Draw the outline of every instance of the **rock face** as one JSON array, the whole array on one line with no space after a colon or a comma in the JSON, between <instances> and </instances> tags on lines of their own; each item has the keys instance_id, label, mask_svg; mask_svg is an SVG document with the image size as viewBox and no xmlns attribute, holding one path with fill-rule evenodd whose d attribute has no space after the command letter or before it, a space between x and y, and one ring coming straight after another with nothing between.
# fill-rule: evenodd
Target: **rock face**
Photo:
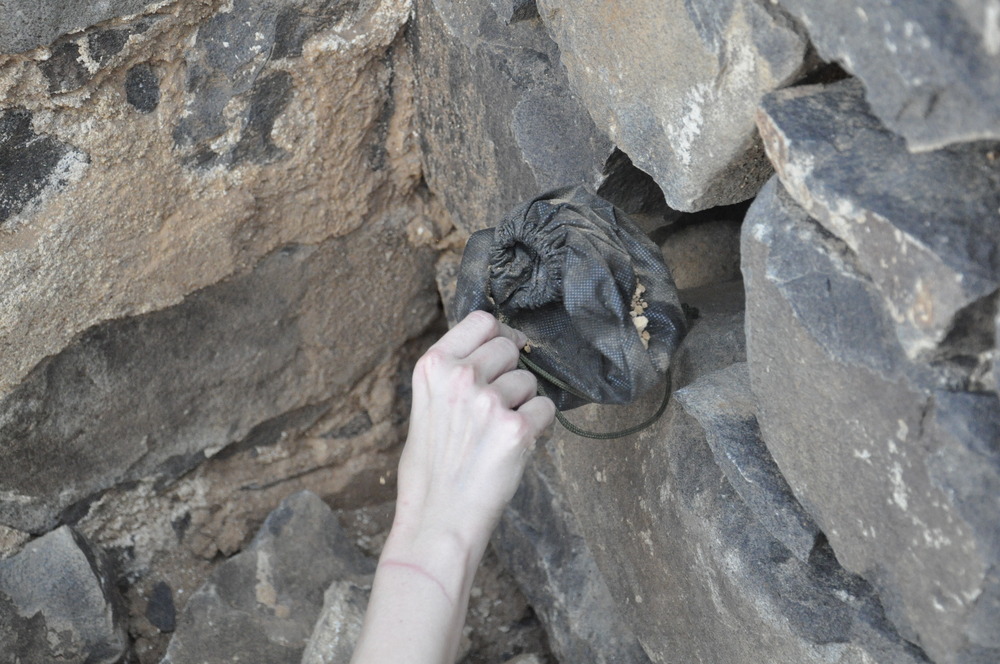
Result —
<instances>
[{"instance_id":1,"label":"rock face","mask_svg":"<svg viewBox=\"0 0 1000 664\"><path fill-rule=\"evenodd\" d=\"M177 2L162 12L104 24L62 38L50 46L0 63L0 93L17 104L0 110L0 149L5 177L0 185L0 210L4 210L0 243L0 282L17 285L0 291L0 397L5 396L44 358L56 355L94 325L175 305L192 292L251 269L261 258L290 243L315 244L346 234L381 216L410 194L419 181L419 166L411 133L412 106L409 86L392 84L409 73L409 58L392 50L411 7L399 2L333 3L337 11L304 1L262 5L238 1L212 14L206 3ZM140 3L97 3L110 10ZM237 29L248 22L260 28L249 34ZM79 14L67 4L65 15Z\"/></svg>"},{"instance_id":2,"label":"rock face","mask_svg":"<svg viewBox=\"0 0 1000 664\"><path fill-rule=\"evenodd\" d=\"M314 493L300 492L289 497L269 516L248 548L218 567L207 582L188 602L162 664L233 662L268 662L298 664L324 604L324 591L335 581L359 581L374 572L374 562L361 554L347 537L331 510Z\"/></svg>"},{"instance_id":3,"label":"rock face","mask_svg":"<svg viewBox=\"0 0 1000 664\"><path fill-rule=\"evenodd\" d=\"M959 313L992 295L1000 285L1000 161L996 145L976 144L911 155L902 139L886 130L868 109L861 84L853 79L832 85L792 88L765 97L758 117L767 152L785 188L803 208L849 247L861 271L871 278L886 302L902 346L911 357L934 350L954 327ZM886 177L870 178L871 173L885 173Z\"/></svg>"},{"instance_id":4,"label":"rock face","mask_svg":"<svg viewBox=\"0 0 1000 664\"><path fill-rule=\"evenodd\" d=\"M777 7L752 0L644 2L631 2L627 9L609 0L538 0L539 14L557 43L572 86L596 123L637 166L653 176L672 208L689 211L750 199L771 173L752 124L756 106L762 95L792 81L801 72L808 41Z\"/></svg>"},{"instance_id":5,"label":"rock face","mask_svg":"<svg viewBox=\"0 0 1000 664\"><path fill-rule=\"evenodd\" d=\"M57 36L75 32L111 18L136 14L164 3L160 1L140 0L111 0L99 3L66 3L59 0L15 0L3 6L4 19L0 25L0 53L18 53L51 43Z\"/></svg>"},{"instance_id":6,"label":"rock face","mask_svg":"<svg viewBox=\"0 0 1000 664\"><path fill-rule=\"evenodd\" d=\"M88 541L72 529L64 526L27 544L19 554L0 562L0 641L3 645L0 661L6 664L39 664L55 662L92 662L96 664L116 664L125 655L128 645L124 605L115 585L115 579L102 552L92 547Z\"/></svg>"},{"instance_id":7,"label":"rock face","mask_svg":"<svg viewBox=\"0 0 1000 664\"><path fill-rule=\"evenodd\" d=\"M587 184L596 188L613 145L597 130L586 111L567 84L558 49L537 19L504 23L489 1L419 0L411 36L416 54L417 92L425 173L429 186L440 195L458 227L467 233L494 225L507 210L542 191L570 184Z\"/></svg>"},{"instance_id":8,"label":"rock face","mask_svg":"<svg viewBox=\"0 0 1000 664\"><path fill-rule=\"evenodd\" d=\"M0 438L8 442L0 449L0 483L10 496L0 506L1 522L27 531L50 528L66 507L116 483L151 476L165 481L179 475L230 443L244 439L255 425L301 406L344 391L404 340L419 333L437 314L432 278L433 251L410 248L401 229L385 221L319 245L290 245L271 254L248 273L196 293L175 307L94 328L67 350L41 363L16 390L0 401Z\"/></svg>"},{"instance_id":9,"label":"rock face","mask_svg":"<svg viewBox=\"0 0 1000 664\"><path fill-rule=\"evenodd\" d=\"M759 194L744 226L743 257L748 296L748 351L752 389L760 405L761 427L767 446L792 489L826 535L838 560L848 569L866 577L878 591L889 617L906 639L921 645L935 662L986 662L999 656L994 639L979 631L983 619L996 623L1000 616L987 598L995 592L997 519L983 519L981 510L995 510L996 496L990 492L1000 479L1000 453L998 449L1000 408L995 393L943 392L921 381L928 373L908 361L893 332L893 321L878 289L862 270L862 261L797 205L776 181Z\"/></svg>"},{"instance_id":10,"label":"rock face","mask_svg":"<svg viewBox=\"0 0 1000 664\"><path fill-rule=\"evenodd\" d=\"M553 485L558 481L548 451L539 449L526 472L523 482L510 506L505 510L493 542L501 561L511 572L546 627L553 652L562 662L642 664L650 661L629 628L623 621L568 506Z\"/></svg>"},{"instance_id":11,"label":"rock face","mask_svg":"<svg viewBox=\"0 0 1000 664\"><path fill-rule=\"evenodd\" d=\"M814 45L825 60L836 60L863 82L874 113L894 132L904 137L913 151L935 150L956 142L1000 139L1000 7L992 0L952 0L911 6L868 0L847 5L799 0L781 0L781 4L806 27Z\"/></svg>"},{"instance_id":12,"label":"rock face","mask_svg":"<svg viewBox=\"0 0 1000 664\"><path fill-rule=\"evenodd\" d=\"M562 487L619 609L652 661L803 662L925 662L923 655L899 635L886 617L871 585L840 567L822 536L773 470L774 463L761 439L744 359L742 293L738 283L684 292L684 300L700 311L678 353L671 376L675 396L660 422L643 432L615 441L589 441L558 430L556 462ZM574 423L599 431L625 426L655 407L656 393L633 407L611 409L589 406L572 412Z\"/></svg>"}]
</instances>

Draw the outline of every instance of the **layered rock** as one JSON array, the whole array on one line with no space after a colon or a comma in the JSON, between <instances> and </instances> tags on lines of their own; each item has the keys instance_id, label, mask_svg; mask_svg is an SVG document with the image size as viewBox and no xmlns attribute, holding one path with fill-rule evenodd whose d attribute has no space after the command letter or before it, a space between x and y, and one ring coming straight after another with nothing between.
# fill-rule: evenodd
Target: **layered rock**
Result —
<instances>
[{"instance_id":1,"label":"layered rock","mask_svg":"<svg viewBox=\"0 0 1000 664\"><path fill-rule=\"evenodd\" d=\"M163 480L179 475L231 443L244 439L257 424L345 391L402 342L420 332L438 313L431 274L434 252L409 246L403 230L386 220L317 246L291 244L265 258L250 272L194 294L179 305L131 319L106 323L89 331L74 346L45 361L0 402L0 436L7 442L0 450L0 481L6 493L0 514L6 524L35 532L50 527L67 507L117 483L149 476Z\"/></svg>"},{"instance_id":2,"label":"layered rock","mask_svg":"<svg viewBox=\"0 0 1000 664\"><path fill-rule=\"evenodd\" d=\"M901 138L888 131L871 113L859 81L849 80L831 85L793 88L765 97L758 117L767 152L785 189L814 218L846 244L861 270L882 293L903 348L911 358L934 350L956 326L956 318L966 310L989 298L1000 286L1000 166L1000 150L992 144L965 145L912 155Z\"/></svg>"},{"instance_id":3,"label":"layered rock","mask_svg":"<svg viewBox=\"0 0 1000 664\"><path fill-rule=\"evenodd\" d=\"M504 23L488 0L461 2L454 0L420 0L411 36L416 55L417 91L425 176L431 189L441 197L458 227L466 233L494 225L507 210L542 191L572 184L597 185L613 145L594 125L586 111L567 84L558 49L537 19Z\"/></svg>"},{"instance_id":4,"label":"layered rock","mask_svg":"<svg viewBox=\"0 0 1000 664\"><path fill-rule=\"evenodd\" d=\"M603 0L578 1L538 0L539 13L557 43L572 86L598 126L641 169L651 174L663 191L667 204L676 209L690 211L750 199L771 173L754 128L753 114L762 95L795 80L802 70L808 41L775 5L748 0L717 2L632 2L626 7Z\"/></svg>"},{"instance_id":5,"label":"layered rock","mask_svg":"<svg viewBox=\"0 0 1000 664\"><path fill-rule=\"evenodd\" d=\"M849 5L801 0L781 0L781 4L807 28L810 38L824 60L837 61L863 82L873 111L887 127L904 138L914 152L937 149L956 142L1000 139L1000 6L992 0L944 0L940 2L903 5L872 0L863 0Z\"/></svg>"},{"instance_id":6,"label":"layered rock","mask_svg":"<svg viewBox=\"0 0 1000 664\"><path fill-rule=\"evenodd\" d=\"M988 597L995 593L997 559L996 524L994 490L1000 480L1000 419L1000 406L994 393L939 391L934 381L924 382L928 372L908 359L897 341L887 299L863 269L863 259L796 204L777 181L771 183L758 195L743 229L743 265L747 288L748 355L752 388L758 403L764 441L793 492L820 526L841 564L868 579L877 590L889 618L905 638L921 646L935 662L979 662L997 658L995 640L980 630L982 624L1000 619Z\"/></svg>"}]
</instances>

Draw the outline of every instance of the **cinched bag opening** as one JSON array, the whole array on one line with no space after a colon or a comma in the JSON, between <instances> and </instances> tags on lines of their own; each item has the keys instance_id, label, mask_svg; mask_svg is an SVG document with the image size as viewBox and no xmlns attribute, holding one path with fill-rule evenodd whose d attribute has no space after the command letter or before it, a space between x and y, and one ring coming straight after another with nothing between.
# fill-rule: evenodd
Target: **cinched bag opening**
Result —
<instances>
[{"instance_id":1,"label":"cinched bag opening","mask_svg":"<svg viewBox=\"0 0 1000 664\"><path fill-rule=\"evenodd\" d=\"M667 370L672 356L686 331L686 321L673 279L658 247L621 210L580 186L549 191L509 212L496 227L473 233L463 253L452 314L457 321L473 310L484 310L527 335L530 343L524 354L540 369L573 389L567 390L540 376L544 392L561 411L589 403L628 404L659 382Z\"/></svg>"}]
</instances>

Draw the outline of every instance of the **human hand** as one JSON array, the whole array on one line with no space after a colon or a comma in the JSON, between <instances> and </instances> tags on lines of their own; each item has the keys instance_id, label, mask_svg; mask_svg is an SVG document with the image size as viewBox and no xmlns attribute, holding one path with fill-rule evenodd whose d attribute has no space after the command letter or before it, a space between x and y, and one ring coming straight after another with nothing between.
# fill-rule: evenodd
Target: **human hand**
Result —
<instances>
[{"instance_id":1,"label":"human hand","mask_svg":"<svg viewBox=\"0 0 1000 664\"><path fill-rule=\"evenodd\" d=\"M539 435L553 420L555 409L549 398L536 396L537 380L530 372L516 368L520 348L528 341L524 334L499 323L492 315L476 310L434 344L418 362L413 375L413 401L408 439L399 465L397 511L392 537L416 540L423 536L451 540L478 562L503 509L515 493L529 455Z\"/></svg>"},{"instance_id":2,"label":"human hand","mask_svg":"<svg viewBox=\"0 0 1000 664\"><path fill-rule=\"evenodd\" d=\"M502 325L486 312L474 311L430 348L417 364L413 376L413 401L408 438L399 464L396 515L376 572L364 625L352 662L362 664L404 661L414 663L441 664L455 661L475 571L503 509L515 493L534 442L554 418L555 407L548 398L535 396L538 383L530 372L515 369L520 349L527 342L523 334Z\"/></svg>"}]
</instances>

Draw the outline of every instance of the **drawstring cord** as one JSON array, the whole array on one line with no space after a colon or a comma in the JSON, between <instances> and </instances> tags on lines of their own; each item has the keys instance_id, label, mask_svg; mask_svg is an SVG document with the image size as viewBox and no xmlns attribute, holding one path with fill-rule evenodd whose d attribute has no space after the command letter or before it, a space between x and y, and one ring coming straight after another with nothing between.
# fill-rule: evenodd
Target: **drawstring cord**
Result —
<instances>
[{"instance_id":1,"label":"drawstring cord","mask_svg":"<svg viewBox=\"0 0 1000 664\"><path fill-rule=\"evenodd\" d=\"M670 381L665 379L665 386L663 398L657 410L651 417L636 425L619 431L609 432L594 432L583 429L568 421L563 413L559 411L556 412L556 417L562 426L572 433L586 438L602 440L609 440L628 436L644 430L659 420L668 405L670 393ZM527 358L526 353L521 351L517 367L530 371L538 378L543 379L556 387L585 400L590 401L588 397L558 378L549 373ZM541 380L538 381L538 393L542 396L547 396Z\"/></svg>"}]
</instances>

